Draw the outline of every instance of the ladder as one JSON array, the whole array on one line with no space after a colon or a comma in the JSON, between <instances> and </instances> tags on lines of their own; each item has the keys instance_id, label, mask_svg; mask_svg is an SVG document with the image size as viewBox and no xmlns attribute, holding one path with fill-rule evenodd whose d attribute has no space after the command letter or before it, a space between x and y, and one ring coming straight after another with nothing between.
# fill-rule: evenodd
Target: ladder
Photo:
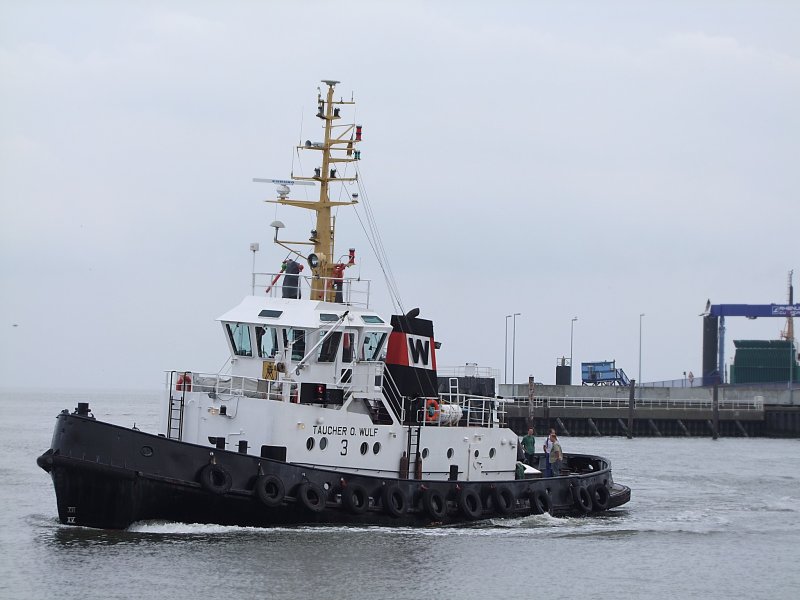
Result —
<instances>
[{"instance_id":1,"label":"ladder","mask_svg":"<svg viewBox=\"0 0 800 600\"><path fill-rule=\"evenodd\" d=\"M169 439L182 440L182 434L185 399L185 391L182 391L178 397L174 397L170 392L170 401L167 437Z\"/></svg>"},{"instance_id":2,"label":"ladder","mask_svg":"<svg viewBox=\"0 0 800 600\"><path fill-rule=\"evenodd\" d=\"M408 426L408 433L407 454L409 461L409 470L413 475L413 479L421 479L422 473L422 458L420 454L419 446L421 429L420 426Z\"/></svg>"}]
</instances>

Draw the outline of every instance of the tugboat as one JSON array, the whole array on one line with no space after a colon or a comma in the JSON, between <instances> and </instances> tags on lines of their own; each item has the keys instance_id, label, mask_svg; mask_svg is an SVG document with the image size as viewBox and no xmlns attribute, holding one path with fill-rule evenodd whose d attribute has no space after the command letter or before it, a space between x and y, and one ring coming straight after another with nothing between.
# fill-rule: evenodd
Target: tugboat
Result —
<instances>
[{"instance_id":1,"label":"tugboat","mask_svg":"<svg viewBox=\"0 0 800 600\"><path fill-rule=\"evenodd\" d=\"M230 367L224 374L176 370L166 372L161 432L149 433L96 420L86 402L58 414L51 446L36 462L52 476L62 524L122 530L137 521L154 520L248 526L319 523L419 526L458 524L482 519L548 513L557 516L605 512L630 500L630 489L614 482L609 461L599 456L566 454L563 471L550 478L518 462L518 434L506 427L503 399L460 393L456 384L446 393L438 393L434 325L416 309L387 318L370 306L369 281L345 276L356 261L355 249L336 257L332 208L358 203L358 193L342 201L331 201L331 185L358 182L356 167L351 177L337 175L338 169L359 166L362 125L342 124L341 110L355 102L334 99L335 81L325 80L316 100L325 135L321 142L306 141L298 150L320 153L321 161L311 177L268 180L278 185L276 203L316 212L316 226L307 242L279 240L282 223L274 221L274 242L288 252L277 274L253 274L252 294L218 319L230 353ZM296 200L288 197L294 185L320 186L318 200Z\"/></svg>"}]
</instances>

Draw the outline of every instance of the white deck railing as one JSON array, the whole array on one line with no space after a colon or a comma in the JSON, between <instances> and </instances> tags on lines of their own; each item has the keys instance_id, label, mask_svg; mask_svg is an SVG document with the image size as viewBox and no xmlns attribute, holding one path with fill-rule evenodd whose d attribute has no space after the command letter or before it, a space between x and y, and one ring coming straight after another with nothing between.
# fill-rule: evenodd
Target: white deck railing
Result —
<instances>
[{"instance_id":1,"label":"white deck railing","mask_svg":"<svg viewBox=\"0 0 800 600\"><path fill-rule=\"evenodd\" d=\"M369 308L371 280L356 278L325 278L309 275L297 274L301 298L307 299L311 297L312 282L320 281L324 284L324 288L331 294L332 301L356 307ZM288 274L282 273L252 273L252 284L255 295L265 294L269 297L279 298L284 296L284 281ZM291 290L297 289L292 285Z\"/></svg>"},{"instance_id":2,"label":"white deck railing","mask_svg":"<svg viewBox=\"0 0 800 600\"><path fill-rule=\"evenodd\" d=\"M298 397L300 383L287 381L274 381L240 376L200 373L184 371L168 371L167 376L167 385L173 395L194 392L213 394L217 396L242 396L280 401L290 401Z\"/></svg>"}]
</instances>

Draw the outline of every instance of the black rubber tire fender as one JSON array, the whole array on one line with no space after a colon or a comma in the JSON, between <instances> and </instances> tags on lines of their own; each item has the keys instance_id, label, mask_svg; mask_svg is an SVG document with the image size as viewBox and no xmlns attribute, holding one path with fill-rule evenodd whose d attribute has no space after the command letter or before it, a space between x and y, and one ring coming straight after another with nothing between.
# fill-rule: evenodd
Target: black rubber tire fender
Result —
<instances>
[{"instance_id":1,"label":"black rubber tire fender","mask_svg":"<svg viewBox=\"0 0 800 600\"><path fill-rule=\"evenodd\" d=\"M502 515L508 515L513 511L515 503L515 497L513 492L509 486L505 485L501 485L492 489L492 498L495 511Z\"/></svg>"},{"instance_id":2,"label":"black rubber tire fender","mask_svg":"<svg viewBox=\"0 0 800 600\"><path fill-rule=\"evenodd\" d=\"M598 484L593 488L591 496L594 511L598 512L602 512L608 509L610 498L610 493L607 487L602 484Z\"/></svg>"},{"instance_id":3,"label":"black rubber tire fender","mask_svg":"<svg viewBox=\"0 0 800 600\"><path fill-rule=\"evenodd\" d=\"M477 491L471 487L463 488L458 497L458 506L460 511L469 519L474 520L480 518L483 508L481 498Z\"/></svg>"},{"instance_id":4,"label":"black rubber tire fender","mask_svg":"<svg viewBox=\"0 0 800 600\"><path fill-rule=\"evenodd\" d=\"M369 506L369 495L365 487L359 484L349 484L343 488L341 493L342 497L342 504L346 509L355 514L361 514L365 512Z\"/></svg>"},{"instance_id":5,"label":"black rubber tire fender","mask_svg":"<svg viewBox=\"0 0 800 600\"><path fill-rule=\"evenodd\" d=\"M532 512L535 514L540 514L549 513L553 507L549 496L544 490L531 490L529 494L529 498Z\"/></svg>"},{"instance_id":6,"label":"black rubber tire fender","mask_svg":"<svg viewBox=\"0 0 800 600\"><path fill-rule=\"evenodd\" d=\"M262 474L256 480L254 487L254 493L261 503L270 508L276 507L283 503L285 495L285 486L283 482L277 475L269 474Z\"/></svg>"},{"instance_id":7,"label":"black rubber tire fender","mask_svg":"<svg viewBox=\"0 0 800 600\"><path fill-rule=\"evenodd\" d=\"M591 495L586 487L577 486L573 488L573 498L575 506L583 513L589 513L592 509L592 499Z\"/></svg>"},{"instance_id":8,"label":"black rubber tire fender","mask_svg":"<svg viewBox=\"0 0 800 600\"><path fill-rule=\"evenodd\" d=\"M207 464L200 472L198 477L200 485L208 492L219 495L227 493L232 488L232 477L228 470L218 464Z\"/></svg>"},{"instance_id":9,"label":"black rubber tire fender","mask_svg":"<svg viewBox=\"0 0 800 600\"><path fill-rule=\"evenodd\" d=\"M395 485L388 485L384 487L381 497L381 500L384 512L394 517L400 517L408 510L408 501L406 496L399 486Z\"/></svg>"},{"instance_id":10,"label":"black rubber tire fender","mask_svg":"<svg viewBox=\"0 0 800 600\"><path fill-rule=\"evenodd\" d=\"M445 517L447 510L447 505L444 495L438 490L434 488L429 488L423 493L422 500L423 507L430 517L438 521Z\"/></svg>"},{"instance_id":11,"label":"black rubber tire fender","mask_svg":"<svg viewBox=\"0 0 800 600\"><path fill-rule=\"evenodd\" d=\"M296 493L296 498L303 507L311 512L317 513L321 512L325 509L326 501L325 493L322 487L312 482L304 482L298 486Z\"/></svg>"}]
</instances>

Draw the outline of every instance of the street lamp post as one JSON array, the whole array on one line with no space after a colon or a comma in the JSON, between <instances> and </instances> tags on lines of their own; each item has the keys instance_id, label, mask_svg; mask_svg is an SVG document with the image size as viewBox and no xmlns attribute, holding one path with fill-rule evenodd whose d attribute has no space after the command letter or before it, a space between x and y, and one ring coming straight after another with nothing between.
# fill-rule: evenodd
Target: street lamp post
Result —
<instances>
[{"instance_id":1,"label":"street lamp post","mask_svg":"<svg viewBox=\"0 0 800 600\"><path fill-rule=\"evenodd\" d=\"M515 383L515 339L516 321L516 317L521 315L521 313L513 313L512 326L512 390Z\"/></svg>"},{"instance_id":2,"label":"street lamp post","mask_svg":"<svg viewBox=\"0 0 800 600\"><path fill-rule=\"evenodd\" d=\"M641 387L642 381L641 377L642 363L642 320L646 313L641 313L639 316L639 357L638 380L638 387Z\"/></svg>"},{"instance_id":3,"label":"street lamp post","mask_svg":"<svg viewBox=\"0 0 800 600\"><path fill-rule=\"evenodd\" d=\"M572 382L572 376L573 354L573 339L574 323L578 320L577 315L571 319L570 349L570 375L569 386Z\"/></svg>"},{"instance_id":4,"label":"street lamp post","mask_svg":"<svg viewBox=\"0 0 800 600\"><path fill-rule=\"evenodd\" d=\"M507 357L508 351L507 353L508 347L508 319L512 317L512 315L506 315L505 320L505 334L504 357L504 383L507 384Z\"/></svg>"}]
</instances>

